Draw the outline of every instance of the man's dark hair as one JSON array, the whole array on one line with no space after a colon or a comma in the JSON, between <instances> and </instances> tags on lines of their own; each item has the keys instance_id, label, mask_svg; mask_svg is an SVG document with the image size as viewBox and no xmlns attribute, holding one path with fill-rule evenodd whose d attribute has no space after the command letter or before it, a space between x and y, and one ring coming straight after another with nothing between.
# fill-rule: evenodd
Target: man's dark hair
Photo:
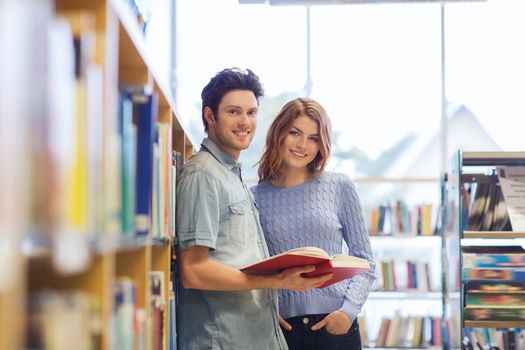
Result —
<instances>
[{"instance_id":1,"label":"man's dark hair","mask_svg":"<svg viewBox=\"0 0 525 350\"><path fill-rule=\"evenodd\" d=\"M235 67L225 69L217 73L203 89L201 94L202 102L202 116L205 132L208 132L208 125L205 119L204 112L205 107L209 107L212 111L215 117L217 116L217 110L223 96L227 93L233 90L248 90L253 92L258 102L260 97L264 96L264 92L258 76L249 69L240 69Z\"/></svg>"}]
</instances>

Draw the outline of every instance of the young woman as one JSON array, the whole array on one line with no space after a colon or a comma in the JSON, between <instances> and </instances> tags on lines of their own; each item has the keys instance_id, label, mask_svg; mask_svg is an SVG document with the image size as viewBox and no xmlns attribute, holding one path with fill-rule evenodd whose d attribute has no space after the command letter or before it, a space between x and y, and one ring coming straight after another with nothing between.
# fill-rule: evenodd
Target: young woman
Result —
<instances>
[{"instance_id":1,"label":"young woman","mask_svg":"<svg viewBox=\"0 0 525 350\"><path fill-rule=\"evenodd\" d=\"M322 248L330 254L346 253L369 260L373 270L324 288L298 292L283 290L279 292L279 303L280 323L290 349L361 349L360 335L356 317L361 310L375 278L373 260L368 234L362 216L361 205L353 183L345 174L324 171L330 152L331 144L331 129L329 119L323 107L313 99L297 98L287 103L274 120L267 134L265 149L259 164L259 184L252 189L260 209L261 222L271 256L301 246L314 246Z\"/></svg>"}]
</instances>

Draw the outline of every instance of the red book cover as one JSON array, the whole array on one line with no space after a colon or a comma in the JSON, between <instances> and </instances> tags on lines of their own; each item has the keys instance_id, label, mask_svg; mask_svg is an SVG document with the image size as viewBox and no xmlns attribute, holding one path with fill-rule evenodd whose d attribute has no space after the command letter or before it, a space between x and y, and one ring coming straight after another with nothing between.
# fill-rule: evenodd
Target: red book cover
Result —
<instances>
[{"instance_id":1,"label":"red book cover","mask_svg":"<svg viewBox=\"0 0 525 350\"><path fill-rule=\"evenodd\" d=\"M241 271L259 274L275 274L287 268L314 265L317 270L304 274L304 276L311 277L326 273L333 273L333 278L322 285L318 288L323 288L332 284L370 270L370 263L365 259L342 254L331 257L322 249L315 247L303 247L290 250L259 262L242 268Z\"/></svg>"},{"instance_id":2,"label":"red book cover","mask_svg":"<svg viewBox=\"0 0 525 350\"><path fill-rule=\"evenodd\" d=\"M412 264L414 264L410 261L406 261L407 271L407 289L415 289L414 282L412 271Z\"/></svg>"}]
</instances>

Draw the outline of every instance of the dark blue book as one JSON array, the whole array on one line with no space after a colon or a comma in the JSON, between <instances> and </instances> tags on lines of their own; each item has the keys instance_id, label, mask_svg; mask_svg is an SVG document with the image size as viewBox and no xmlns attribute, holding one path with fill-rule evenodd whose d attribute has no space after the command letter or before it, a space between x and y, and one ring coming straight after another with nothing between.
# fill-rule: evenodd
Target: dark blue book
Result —
<instances>
[{"instance_id":1,"label":"dark blue book","mask_svg":"<svg viewBox=\"0 0 525 350\"><path fill-rule=\"evenodd\" d=\"M153 169L153 150L156 137L156 127L158 104L158 99L156 94L144 91L140 91L131 93L131 99L133 102L133 121L137 128L136 190L135 219L135 231L137 236L145 236L149 234L151 228Z\"/></svg>"}]
</instances>

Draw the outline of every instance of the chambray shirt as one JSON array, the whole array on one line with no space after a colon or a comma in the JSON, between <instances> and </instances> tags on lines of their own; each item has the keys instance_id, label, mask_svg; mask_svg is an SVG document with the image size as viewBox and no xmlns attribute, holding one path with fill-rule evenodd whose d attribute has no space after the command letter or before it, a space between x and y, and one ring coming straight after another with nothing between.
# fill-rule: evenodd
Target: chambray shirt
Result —
<instances>
[{"instance_id":1,"label":"chambray shirt","mask_svg":"<svg viewBox=\"0 0 525 350\"><path fill-rule=\"evenodd\" d=\"M207 138L202 141L201 150L186 163L178 178L177 191L177 212L176 223L177 227L178 249L182 250L195 245L209 247L209 259L238 268L254 263L269 256L259 220L259 213L252 194L241 178L240 164ZM278 324L277 309L277 292L265 289L236 292L208 291L192 289L185 289L178 283L178 316L177 321L179 344L180 348L185 350L198 349L287 349L286 342Z\"/></svg>"}]
</instances>

